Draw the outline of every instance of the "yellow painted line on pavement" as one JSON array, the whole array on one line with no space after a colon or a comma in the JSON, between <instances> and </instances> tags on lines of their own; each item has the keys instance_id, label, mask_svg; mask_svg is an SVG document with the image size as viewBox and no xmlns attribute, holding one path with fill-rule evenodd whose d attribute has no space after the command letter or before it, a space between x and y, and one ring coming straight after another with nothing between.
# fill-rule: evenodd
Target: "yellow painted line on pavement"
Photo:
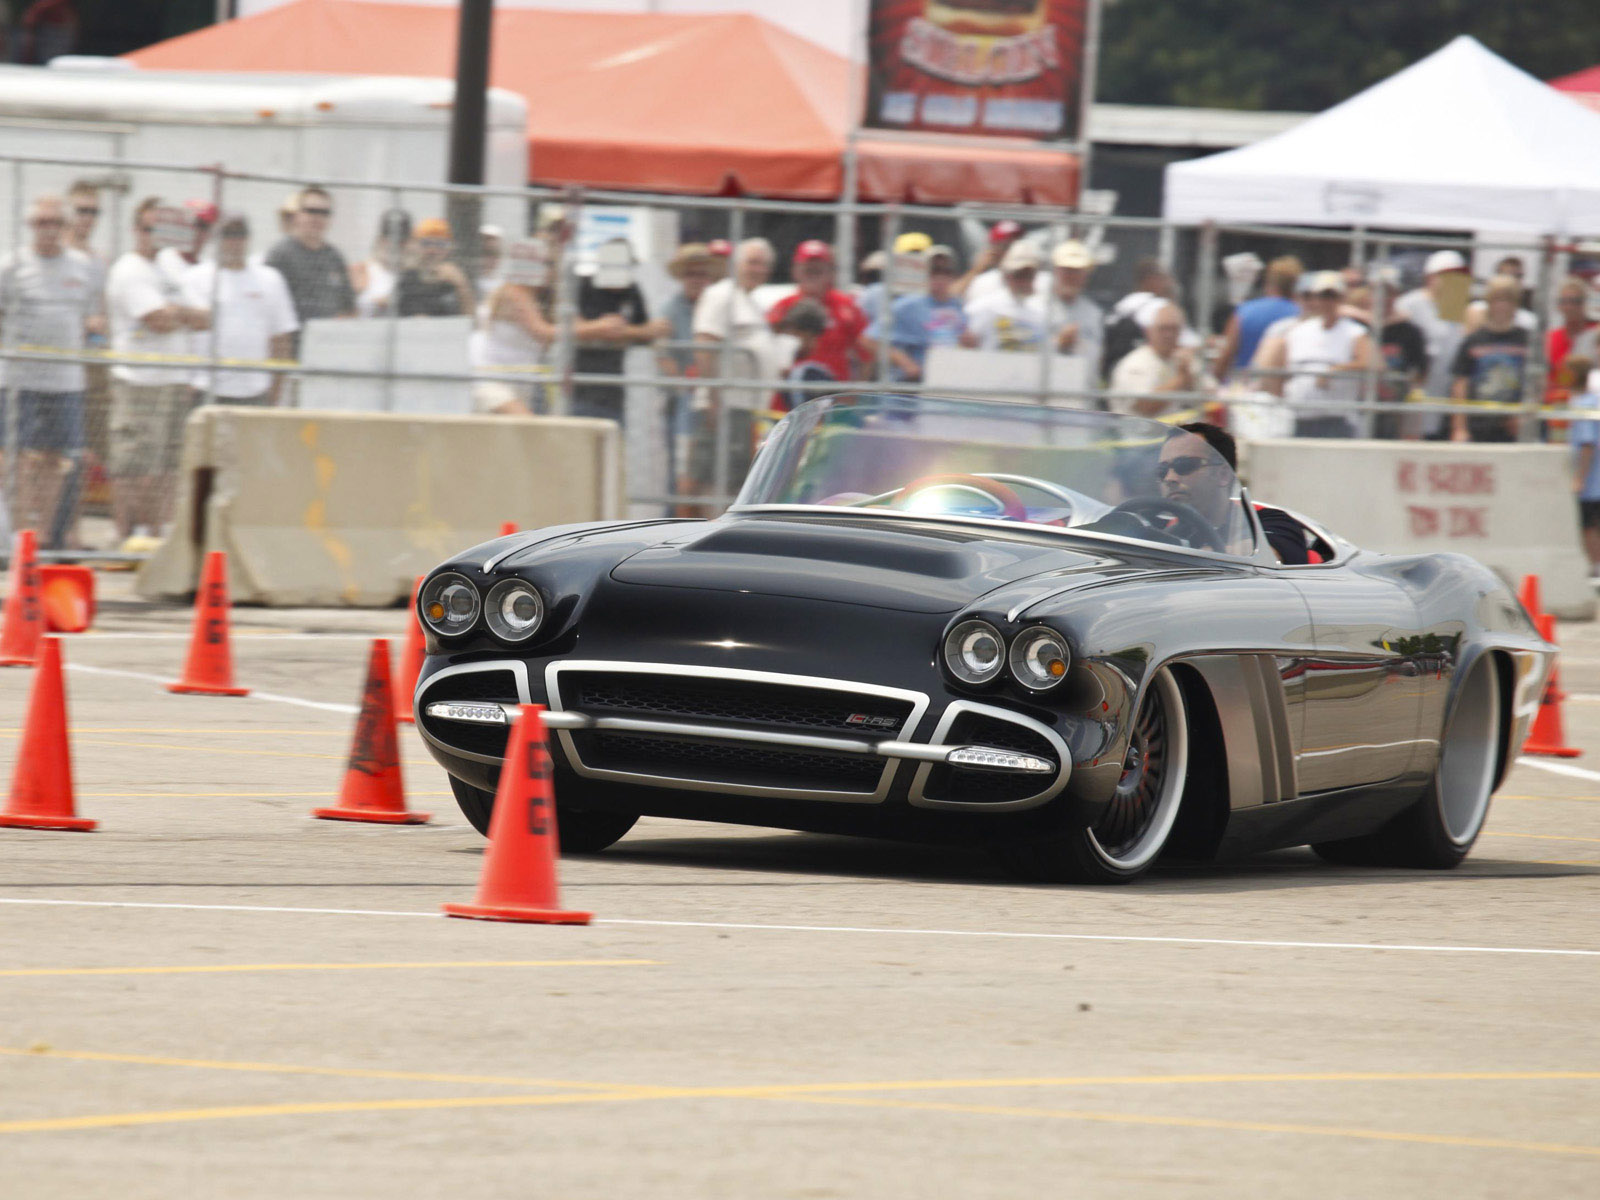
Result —
<instances>
[{"instance_id":1,"label":"yellow painted line on pavement","mask_svg":"<svg viewBox=\"0 0 1600 1200\"><path fill-rule=\"evenodd\" d=\"M1541 840L1553 840L1592 843L1600 843L1600 838L1569 835L1555 835L1513 832L1485 831L1483 836Z\"/></svg>"},{"instance_id":2,"label":"yellow painted line on pavement","mask_svg":"<svg viewBox=\"0 0 1600 1200\"><path fill-rule=\"evenodd\" d=\"M929 1101L902 1101L848 1097L806 1097L799 1102L814 1104L966 1114L1041 1118L1079 1122L1296 1135L1499 1150L1600 1158L1600 1146L1589 1146L1376 1129L1208 1118L990 1105L975 1105Z\"/></svg>"},{"instance_id":3,"label":"yellow painted line on pavement","mask_svg":"<svg viewBox=\"0 0 1600 1200\"><path fill-rule=\"evenodd\" d=\"M265 798L310 799L337 797L341 793L334 791L274 792L123 792L79 793L78 800L137 798L179 798L186 799L209 798ZM450 791L414 791L407 789L406 795L410 798L431 798L451 796Z\"/></svg>"},{"instance_id":4,"label":"yellow painted line on pavement","mask_svg":"<svg viewBox=\"0 0 1600 1200\"><path fill-rule=\"evenodd\" d=\"M1600 860L1527 860L1540 865L1549 865L1572 866L1600 868Z\"/></svg>"},{"instance_id":5,"label":"yellow painted line on pavement","mask_svg":"<svg viewBox=\"0 0 1600 1200\"><path fill-rule=\"evenodd\" d=\"M1558 801L1571 801L1591 803L1600 803L1600 797L1576 796L1541 796L1521 794L1505 794L1497 793L1493 799L1498 800L1545 801L1553 800Z\"/></svg>"},{"instance_id":6,"label":"yellow painted line on pavement","mask_svg":"<svg viewBox=\"0 0 1600 1200\"><path fill-rule=\"evenodd\" d=\"M444 969L574 967L647 966L664 965L660 960L635 959L553 959L549 960L484 960L416 962L211 964L198 965L0 969L0 977L211 974L300 971L417 970Z\"/></svg>"}]
</instances>

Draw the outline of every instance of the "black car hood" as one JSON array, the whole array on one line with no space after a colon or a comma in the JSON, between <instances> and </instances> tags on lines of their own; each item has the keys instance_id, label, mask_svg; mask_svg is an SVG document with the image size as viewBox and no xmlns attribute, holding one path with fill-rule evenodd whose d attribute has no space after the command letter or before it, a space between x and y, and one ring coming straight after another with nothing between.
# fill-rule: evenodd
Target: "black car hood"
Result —
<instances>
[{"instance_id":1,"label":"black car hood","mask_svg":"<svg viewBox=\"0 0 1600 1200\"><path fill-rule=\"evenodd\" d=\"M906 528L909 522L745 518L692 527L663 543L637 550L614 568L611 576L621 583L717 590L859 604L923 613L953 613L999 587L1036 575L1070 576L1103 571L1109 560L1071 547L937 527Z\"/></svg>"}]
</instances>

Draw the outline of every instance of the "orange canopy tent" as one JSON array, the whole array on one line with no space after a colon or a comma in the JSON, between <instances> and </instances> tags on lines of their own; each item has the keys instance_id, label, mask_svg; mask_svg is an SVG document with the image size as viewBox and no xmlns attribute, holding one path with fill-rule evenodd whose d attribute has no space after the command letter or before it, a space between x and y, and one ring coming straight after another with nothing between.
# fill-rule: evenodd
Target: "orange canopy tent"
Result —
<instances>
[{"instance_id":1,"label":"orange canopy tent","mask_svg":"<svg viewBox=\"0 0 1600 1200\"><path fill-rule=\"evenodd\" d=\"M737 194L815 200L839 198L843 184L851 66L845 58L751 15L621 14L512 9L495 12L491 83L525 96L529 110L529 182L699 194ZM309 72L446 77L453 75L457 17L453 8L362 0L297 0L289 4L159 43L126 56L140 66L157 69ZM977 200L1068 205L1077 195L1077 160L1064 153L1025 142L972 140L958 147L877 137L868 132L858 137L859 195L864 200L935 203Z\"/></svg>"}]
</instances>

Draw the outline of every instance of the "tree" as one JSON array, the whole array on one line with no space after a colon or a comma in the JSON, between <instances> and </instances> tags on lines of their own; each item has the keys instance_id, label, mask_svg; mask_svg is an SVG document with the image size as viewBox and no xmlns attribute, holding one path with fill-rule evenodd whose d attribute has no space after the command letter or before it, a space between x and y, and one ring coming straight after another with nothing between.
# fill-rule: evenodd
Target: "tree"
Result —
<instances>
[{"instance_id":1,"label":"tree","mask_svg":"<svg viewBox=\"0 0 1600 1200\"><path fill-rule=\"evenodd\" d=\"M1335 0L1317 5L1273 0L1105 0L1098 98L1109 102L1311 112L1324 110L1440 48L1458 34L1469 34L1537 78L1549 79L1600 64L1600 6L1589 4L1520 4L1497 0Z\"/></svg>"}]
</instances>

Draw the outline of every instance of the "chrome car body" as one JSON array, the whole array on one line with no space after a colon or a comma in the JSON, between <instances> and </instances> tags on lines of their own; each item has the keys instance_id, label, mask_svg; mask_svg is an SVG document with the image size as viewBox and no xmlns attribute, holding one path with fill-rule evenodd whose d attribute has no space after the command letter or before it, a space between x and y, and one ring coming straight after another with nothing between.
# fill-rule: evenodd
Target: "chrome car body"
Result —
<instances>
[{"instance_id":1,"label":"chrome car body","mask_svg":"<svg viewBox=\"0 0 1600 1200\"><path fill-rule=\"evenodd\" d=\"M1373 555L1305 523L1324 562L1280 565L1236 482L1229 493L1233 525L1212 546L1183 544L1149 498L1122 501L1128 455L1145 464L1174 434L1167 426L1121 418L889 396L816 400L790 415L767 442L735 507L715 520L640 520L539 529L473 547L438 567L422 590L429 651L414 695L419 730L476 823L484 823L516 704L545 705L563 830L586 814L649 815L999 846L1029 875L1130 879L1162 853L1207 858L1312 842L1332 856L1451 865L1467 852L1533 714L1554 655L1501 579L1463 555ZM1012 662L984 683L957 678L945 642L962 622L983 622L1010 649L1031 630L1053 630L1070 650L1026 687ZM510 578L538 590L539 628L521 644L491 634L481 614L447 635L430 624L444 580L483 597ZM928 474L929 446L973 464L969 421L996 423L1036 452L1023 473ZM1422 813L1446 831L1442 862L1395 851L1396 828ZM998 516L958 491L975 488L1008 509L1024 490L1046 503ZM835 490L841 470L924 488ZM1063 481L1040 473L1070 459L1100 464ZM1064 837L1076 866L1052 870ZM995 649L980 637L978 666L989 671Z\"/></svg>"}]
</instances>

